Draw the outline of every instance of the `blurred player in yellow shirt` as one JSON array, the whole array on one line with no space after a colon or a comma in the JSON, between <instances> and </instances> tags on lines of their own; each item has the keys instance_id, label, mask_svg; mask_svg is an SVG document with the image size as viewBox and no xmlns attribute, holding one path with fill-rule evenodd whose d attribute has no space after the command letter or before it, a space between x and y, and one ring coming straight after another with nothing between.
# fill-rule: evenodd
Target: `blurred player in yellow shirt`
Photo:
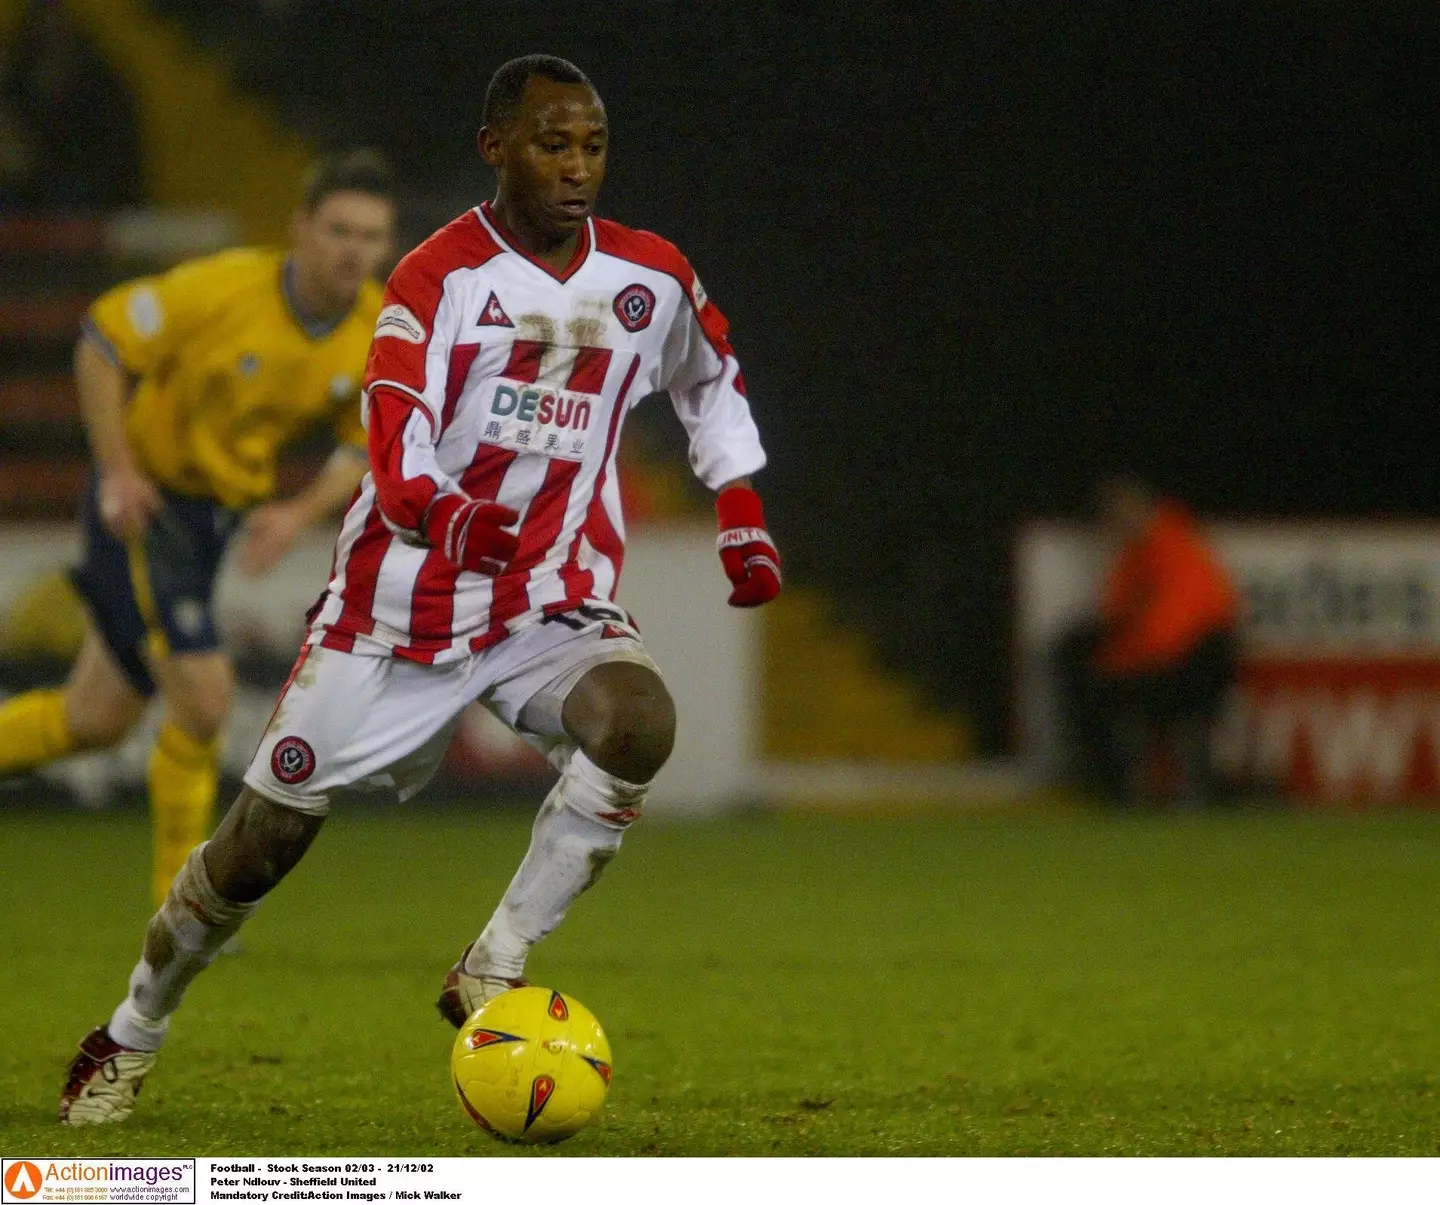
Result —
<instances>
[{"instance_id":1,"label":"blurred player in yellow shirt","mask_svg":"<svg viewBox=\"0 0 1440 1205\"><path fill-rule=\"evenodd\" d=\"M0 775L36 767L78 752L114 746L131 730L158 689L166 708L147 774L155 836L154 895L159 902L189 851L206 836L218 786L219 738L233 690L233 668L218 639L210 608L214 581L230 537L240 532L239 561L246 573L260 574L282 558L302 531L347 503L367 468L359 389L382 295L372 276L390 253L395 220L389 166L372 152L354 152L325 159L314 168L293 221L290 249L238 249L182 264L166 274L123 284L95 301L76 349L74 372L96 469L83 507L85 553L72 578L88 604L89 624L83 647L64 688L27 693L0 705ZM309 485L294 498L274 502L276 463L283 446L319 426L333 430L338 449Z\"/></svg>"}]
</instances>

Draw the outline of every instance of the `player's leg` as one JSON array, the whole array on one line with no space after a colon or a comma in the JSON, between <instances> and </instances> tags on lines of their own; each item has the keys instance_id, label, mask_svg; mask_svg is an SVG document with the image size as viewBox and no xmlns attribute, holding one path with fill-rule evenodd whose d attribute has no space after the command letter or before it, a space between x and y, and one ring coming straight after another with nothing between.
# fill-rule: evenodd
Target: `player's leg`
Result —
<instances>
[{"instance_id":1,"label":"player's leg","mask_svg":"<svg viewBox=\"0 0 1440 1205\"><path fill-rule=\"evenodd\" d=\"M1056 689L1058 720L1071 756L1072 766L1077 784L1087 789L1108 793L1113 784L1108 761L1108 721L1105 714L1105 688L1095 668L1095 653L1101 634L1094 623L1086 622L1067 628L1050 651L1049 662Z\"/></svg>"},{"instance_id":2,"label":"player's leg","mask_svg":"<svg viewBox=\"0 0 1440 1205\"><path fill-rule=\"evenodd\" d=\"M663 766L673 749L676 721L674 704L656 668L630 661L616 660L603 662L587 672L566 697L562 713L564 728L583 756L604 774L629 783L649 783Z\"/></svg>"},{"instance_id":3,"label":"player's leg","mask_svg":"<svg viewBox=\"0 0 1440 1205\"><path fill-rule=\"evenodd\" d=\"M246 787L211 839L192 850L147 929L142 956L131 975L129 991L106 1026L96 1029L83 1041L61 1101L61 1119L72 1125L123 1121L168 1032L170 1019L190 981L209 964L254 911L259 900L299 861L321 827L333 793L352 786L388 786L405 797L417 790L435 769L465 698L465 665L431 667L305 646L245 777Z\"/></svg>"},{"instance_id":4,"label":"player's leg","mask_svg":"<svg viewBox=\"0 0 1440 1205\"><path fill-rule=\"evenodd\" d=\"M160 907L147 926L142 955L130 977L128 992L107 1023L88 1034L71 1064L60 1107L60 1120L71 1125L105 1124L126 1118L167 1034L171 1018L191 981L212 962L258 906L258 901L297 864L322 826L325 814L309 814L272 802L246 785L211 840L196 846L185 860Z\"/></svg>"},{"instance_id":5,"label":"player's leg","mask_svg":"<svg viewBox=\"0 0 1440 1205\"><path fill-rule=\"evenodd\" d=\"M1167 696L1170 690L1166 675L1152 672L1115 675L1109 683L1107 716L1109 724L1109 749L1115 777L1114 801L1132 806L1149 804L1154 801L1156 736L1163 728Z\"/></svg>"},{"instance_id":6,"label":"player's leg","mask_svg":"<svg viewBox=\"0 0 1440 1205\"><path fill-rule=\"evenodd\" d=\"M133 590L129 555L125 545L105 528L99 516L97 485L93 480L83 501L80 522L84 541L82 559L70 575L87 608L87 630L81 652L64 689L29 692L0 706L0 774L35 768L71 754L115 745L142 715L146 700L156 689L140 652L146 641L146 625Z\"/></svg>"},{"instance_id":7,"label":"player's leg","mask_svg":"<svg viewBox=\"0 0 1440 1205\"><path fill-rule=\"evenodd\" d=\"M113 746L127 734L144 713L146 697L132 684L93 626L87 625L84 643L64 687L30 691L0 704L0 775L37 768L73 754Z\"/></svg>"},{"instance_id":8,"label":"player's leg","mask_svg":"<svg viewBox=\"0 0 1440 1205\"><path fill-rule=\"evenodd\" d=\"M222 730L233 693L234 672L228 657L220 651L172 653L152 659L152 670L165 699L165 715L146 767L154 847L151 894L157 907L165 900L171 882L191 851L209 832L218 793Z\"/></svg>"},{"instance_id":9,"label":"player's leg","mask_svg":"<svg viewBox=\"0 0 1440 1205\"><path fill-rule=\"evenodd\" d=\"M247 784L225 816L213 837L191 849L160 908L148 924L142 956L131 976L129 993L113 1014L108 1030L115 1040L132 1049L154 1051L161 1046L171 1018L191 980L208 965L254 911L259 902L299 861L321 829L326 813L305 813L265 798Z\"/></svg>"},{"instance_id":10,"label":"player's leg","mask_svg":"<svg viewBox=\"0 0 1440 1205\"><path fill-rule=\"evenodd\" d=\"M551 756L564 770L537 815L528 852L486 928L450 972L437 1005L445 1019L458 1026L473 1009L522 979L528 951L559 924L575 900L596 881L618 851L625 831L639 817L649 784L669 756L675 735L675 708L660 676L635 637L604 651L609 638L595 632L569 646L584 672L562 679L521 711L520 729L547 737L545 714L555 710L543 698L559 699L559 757ZM597 662L608 651L620 654Z\"/></svg>"},{"instance_id":11,"label":"player's leg","mask_svg":"<svg viewBox=\"0 0 1440 1205\"><path fill-rule=\"evenodd\" d=\"M166 711L146 768L154 842L152 889L157 906L164 899L171 880L193 847L210 831L218 789L221 733L233 690L233 669L223 651L211 607L215 581L227 543L239 516L214 502L165 493L164 508L140 543L126 548L131 591L145 623L147 664L166 701Z\"/></svg>"}]
</instances>

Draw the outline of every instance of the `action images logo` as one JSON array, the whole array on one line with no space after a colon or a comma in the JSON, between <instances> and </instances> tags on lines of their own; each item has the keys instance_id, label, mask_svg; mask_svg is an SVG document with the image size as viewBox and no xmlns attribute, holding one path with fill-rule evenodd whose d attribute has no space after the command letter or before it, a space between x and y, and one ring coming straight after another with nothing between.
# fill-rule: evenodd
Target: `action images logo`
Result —
<instances>
[{"instance_id":1,"label":"action images logo","mask_svg":"<svg viewBox=\"0 0 1440 1205\"><path fill-rule=\"evenodd\" d=\"M34 1202L141 1202L168 1205L192 1205L196 1200L194 1160L147 1159L108 1160L104 1159L5 1160L0 1176L4 1205Z\"/></svg>"},{"instance_id":2,"label":"action images logo","mask_svg":"<svg viewBox=\"0 0 1440 1205\"><path fill-rule=\"evenodd\" d=\"M6 1199L14 1199L18 1201L28 1201L40 1192L43 1182L43 1174L35 1163L25 1160L20 1160L8 1165L5 1170L3 1181Z\"/></svg>"}]
</instances>

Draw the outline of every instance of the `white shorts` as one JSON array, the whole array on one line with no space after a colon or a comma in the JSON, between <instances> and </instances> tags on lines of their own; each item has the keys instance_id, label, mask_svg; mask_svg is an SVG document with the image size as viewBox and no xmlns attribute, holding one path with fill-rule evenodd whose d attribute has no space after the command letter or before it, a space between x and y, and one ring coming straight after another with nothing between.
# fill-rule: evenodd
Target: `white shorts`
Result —
<instances>
[{"instance_id":1,"label":"white shorts","mask_svg":"<svg viewBox=\"0 0 1440 1205\"><path fill-rule=\"evenodd\" d=\"M656 669L627 615L612 603L596 604L527 626L490 648L453 663L426 665L365 651L342 652L314 644L305 646L243 780L265 798L310 814L325 815L335 794L380 792L406 801L430 780L442 759L464 707L478 701L559 766L573 746L562 725L561 712L566 696L588 670L603 662L622 659Z\"/></svg>"}]
</instances>

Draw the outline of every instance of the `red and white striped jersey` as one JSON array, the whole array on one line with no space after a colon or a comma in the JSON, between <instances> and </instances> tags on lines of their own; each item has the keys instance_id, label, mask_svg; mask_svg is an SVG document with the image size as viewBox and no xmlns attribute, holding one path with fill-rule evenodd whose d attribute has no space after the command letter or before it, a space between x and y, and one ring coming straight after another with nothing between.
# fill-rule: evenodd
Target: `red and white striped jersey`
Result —
<instances>
[{"instance_id":1,"label":"red and white striped jersey","mask_svg":"<svg viewBox=\"0 0 1440 1205\"><path fill-rule=\"evenodd\" d=\"M613 596L623 561L625 531L615 458L626 412L650 392L668 391L688 435L692 468L713 489L757 471L766 462L722 314L706 295L684 255L659 236L594 218L585 223L571 264L557 273L516 245L485 203L445 226L401 261L389 281L368 360L365 389L371 467L342 523L330 584L313 614L311 640L333 647L438 663L479 651L541 616ZM459 570L419 534L427 507L443 492L494 500L519 512L519 552L496 577Z\"/></svg>"}]
</instances>

